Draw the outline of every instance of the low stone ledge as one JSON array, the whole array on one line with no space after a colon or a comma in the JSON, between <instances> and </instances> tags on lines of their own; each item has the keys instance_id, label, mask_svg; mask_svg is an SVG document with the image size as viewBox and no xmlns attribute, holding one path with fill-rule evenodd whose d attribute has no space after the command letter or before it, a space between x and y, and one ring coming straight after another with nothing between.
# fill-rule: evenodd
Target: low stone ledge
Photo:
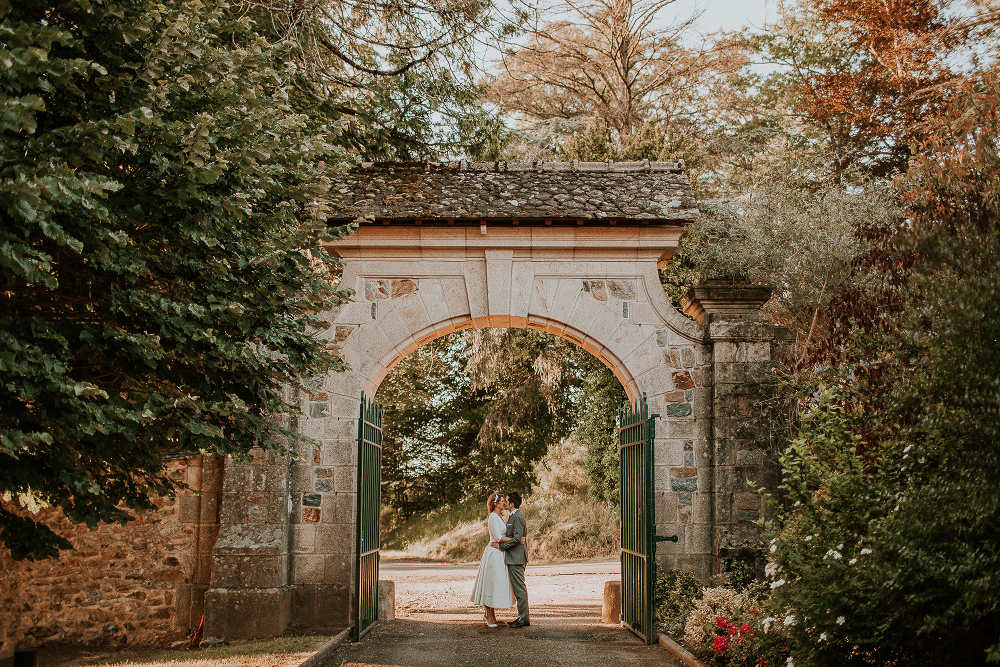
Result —
<instances>
[{"instance_id":1,"label":"low stone ledge","mask_svg":"<svg viewBox=\"0 0 1000 667\"><path fill-rule=\"evenodd\" d=\"M668 652L682 663L688 667L707 667L690 652L667 635L660 633L658 636L658 642L661 647L665 648Z\"/></svg>"},{"instance_id":2,"label":"low stone ledge","mask_svg":"<svg viewBox=\"0 0 1000 667\"><path fill-rule=\"evenodd\" d=\"M323 645L311 656L301 663L299 667L318 667L325 662L328 657L342 644L349 638L351 628L349 627L340 632Z\"/></svg>"}]
</instances>

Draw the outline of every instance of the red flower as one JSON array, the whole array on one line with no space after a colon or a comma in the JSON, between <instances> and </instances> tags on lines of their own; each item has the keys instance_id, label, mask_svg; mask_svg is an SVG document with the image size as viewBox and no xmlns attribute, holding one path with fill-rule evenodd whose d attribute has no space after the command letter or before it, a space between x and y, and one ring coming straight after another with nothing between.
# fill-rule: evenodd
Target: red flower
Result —
<instances>
[{"instance_id":1,"label":"red flower","mask_svg":"<svg viewBox=\"0 0 1000 667\"><path fill-rule=\"evenodd\" d=\"M727 628L731 636L732 635L736 635L738 631L735 625L734 625L729 624Z\"/></svg>"},{"instance_id":2,"label":"red flower","mask_svg":"<svg viewBox=\"0 0 1000 667\"><path fill-rule=\"evenodd\" d=\"M753 609L748 612L752 615L756 615L757 611L756 609Z\"/></svg>"},{"instance_id":3,"label":"red flower","mask_svg":"<svg viewBox=\"0 0 1000 667\"><path fill-rule=\"evenodd\" d=\"M729 642L727 637L723 636L717 636L713 642L713 647L716 652L721 654L727 650L729 646Z\"/></svg>"},{"instance_id":4,"label":"red flower","mask_svg":"<svg viewBox=\"0 0 1000 667\"><path fill-rule=\"evenodd\" d=\"M749 635L752 634L753 631L750 625L745 623L741 625L740 630L741 633Z\"/></svg>"},{"instance_id":5,"label":"red flower","mask_svg":"<svg viewBox=\"0 0 1000 667\"><path fill-rule=\"evenodd\" d=\"M720 616L715 618L718 628L728 628L728 623L726 617Z\"/></svg>"},{"instance_id":6,"label":"red flower","mask_svg":"<svg viewBox=\"0 0 1000 667\"><path fill-rule=\"evenodd\" d=\"M745 637L743 634L740 634L737 638L737 640L736 640L738 643L743 641Z\"/></svg>"},{"instance_id":7,"label":"red flower","mask_svg":"<svg viewBox=\"0 0 1000 667\"><path fill-rule=\"evenodd\" d=\"M757 664L763 667L767 667L768 662L764 657L760 657Z\"/></svg>"}]
</instances>

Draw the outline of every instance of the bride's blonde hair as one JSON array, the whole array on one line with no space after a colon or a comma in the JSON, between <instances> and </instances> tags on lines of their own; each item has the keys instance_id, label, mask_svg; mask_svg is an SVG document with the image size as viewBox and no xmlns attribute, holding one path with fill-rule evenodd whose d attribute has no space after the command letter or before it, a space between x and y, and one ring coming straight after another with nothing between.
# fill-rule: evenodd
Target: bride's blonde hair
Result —
<instances>
[{"instance_id":1,"label":"bride's blonde hair","mask_svg":"<svg viewBox=\"0 0 1000 667\"><path fill-rule=\"evenodd\" d=\"M488 513L492 513L494 510L501 497L500 493L491 492L487 499L487 503Z\"/></svg>"}]
</instances>

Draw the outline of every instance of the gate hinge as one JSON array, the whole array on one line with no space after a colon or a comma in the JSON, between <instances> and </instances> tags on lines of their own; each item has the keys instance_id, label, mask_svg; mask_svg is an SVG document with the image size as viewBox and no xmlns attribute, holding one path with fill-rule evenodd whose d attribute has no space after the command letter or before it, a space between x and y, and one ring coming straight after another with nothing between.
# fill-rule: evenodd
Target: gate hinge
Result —
<instances>
[{"instance_id":1,"label":"gate hinge","mask_svg":"<svg viewBox=\"0 0 1000 667\"><path fill-rule=\"evenodd\" d=\"M667 536L661 536L657 535L655 538L656 542L667 541L677 543L679 539L677 535Z\"/></svg>"}]
</instances>

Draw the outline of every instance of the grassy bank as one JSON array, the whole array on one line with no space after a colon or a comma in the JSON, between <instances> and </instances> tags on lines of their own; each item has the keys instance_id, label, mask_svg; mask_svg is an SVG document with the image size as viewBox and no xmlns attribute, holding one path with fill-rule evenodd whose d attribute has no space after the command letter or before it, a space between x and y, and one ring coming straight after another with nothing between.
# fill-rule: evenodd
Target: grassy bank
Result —
<instances>
[{"instance_id":1,"label":"grassy bank","mask_svg":"<svg viewBox=\"0 0 1000 667\"><path fill-rule=\"evenodd\" d=\"M586 494L535 496L526 498L522 510L528 525L528 539L529 557L534 561L600 558L617 555L619 535L617 510L596 502ZM383 541L383 549L403 552L414 557L451 561L478 561L488 540L485 501L472 499L413 518L403 523Z\"/></svg>"},{"instance_id":2,"label":"grassy bank","mask_svg":"<svg viewBox=\"0 0 1000 667\"><path fill-rule=\"evenodd\" d=\"M96 651L92 653L84 651L72 657L46 656L41 663L61 666L78 665L101 665L107 667L169 667L174 666L197 667L293 667L300 664L330 640L329 636L311 635L242 642L194 651L168 649L132 648L106 652Z\"/></svg>"}]
</instances>

